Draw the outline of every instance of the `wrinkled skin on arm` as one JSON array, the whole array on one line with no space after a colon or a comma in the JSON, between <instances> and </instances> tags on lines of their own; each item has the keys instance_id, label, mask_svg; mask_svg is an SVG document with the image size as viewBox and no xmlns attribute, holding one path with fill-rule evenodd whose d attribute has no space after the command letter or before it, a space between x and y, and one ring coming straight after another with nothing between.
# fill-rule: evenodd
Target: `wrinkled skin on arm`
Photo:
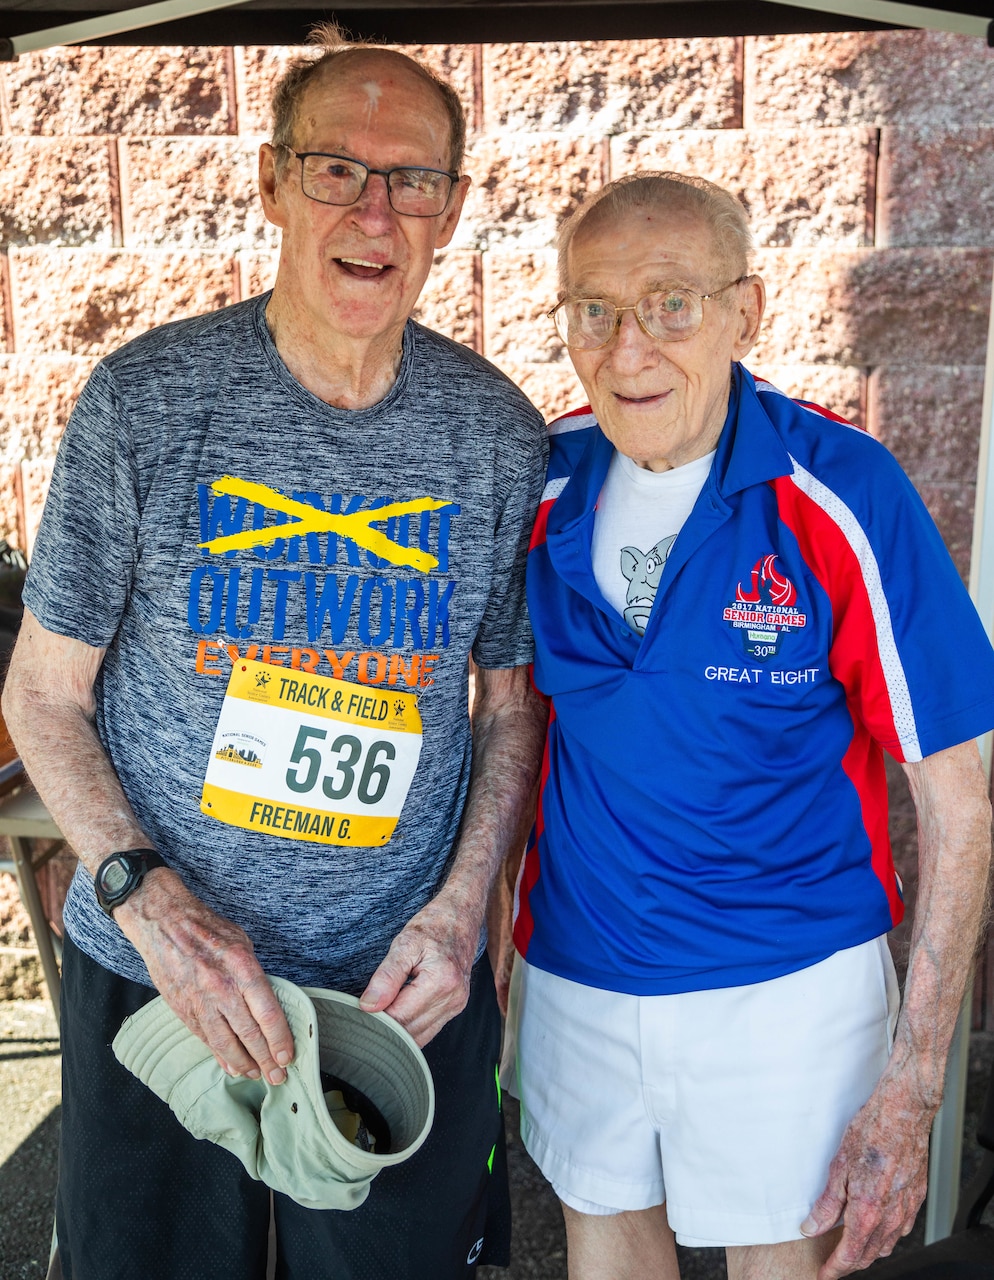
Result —
<instances>
[{"instance_id":1,"label":"wrinkled skin on arm","mask_svg":"<svg viewBox=\"0 0 994 1280\"><path fill-rule=\"evenodd\" d=\"M828 1185L801 1229L809 1236L823 1235L842 1221L842 1239L818 1272L818 1280L837 1280L891 1253L897 1241L911 1230L926 1192L929 1130L942 1098L946 1059L978 942L987 917L987 880L991 849L991 814L987 783L975 743L967 742L904 766L915 804L919 828L919 885L903 1004L890 1061L871 1097L849 1125L830 1169Z\"/></svg>"},{"instance_id":2,"label":"wrinkled skin on arm","mask_svg":"<svg viewBox=\"0 0 994 1280\"><path fill-rule=\"evenodd\" d=\"M292 1037L281 1008L242 928L220 916L188 891L179 875L167 867L150 871L137 891L114 912L113 919L143 958L155 986L182 1021L210 1047L220 1065L232 1075L266 1076L273 1083L281 1083L293 1054ZM116 851L151 846L128 801L94 727L94 685L106 651L49 631L26 609L3 695L3 712L11 734L32 781L63 834L92 876L106 856ZM159 851L168 863L169 849Z\"/></svg>"},{"instance_id":3,"label":"wrinkled skin on arm","mask_svg":"<svg viewBox=\"0 0 994 1280\"><path fill-rule=\"evenodd\" d=\"M530 684L527 667L506 669L478 669L472 720L473 762L467 802L451 868L442 889L398 934L360 999L363 1009L386 1012L398 1020L422 1047L466 1006L472 967L492 885L500 867L528 821L543 749L547 711Z\"/></svg>"}]
</instances>

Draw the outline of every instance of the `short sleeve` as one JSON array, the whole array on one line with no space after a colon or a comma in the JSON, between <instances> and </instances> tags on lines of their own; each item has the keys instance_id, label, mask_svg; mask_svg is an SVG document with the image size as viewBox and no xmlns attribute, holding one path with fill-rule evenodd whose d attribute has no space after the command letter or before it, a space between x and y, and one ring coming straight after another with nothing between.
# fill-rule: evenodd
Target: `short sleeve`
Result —
<instances>
[{"instance_id":1,"label":"short sleeve","mask_svg":"<svg viewBox=\"0 0 994 1280\"><path fill-rule=\"evenodd\" d=\"M848 555L835 579L836 624L832 655L832 672L846 686L848 701L874 738L899 761L912 762L978 736L994 726L994 653L974 605L928 511L910 481L889 457L883 483L852 512L841 507L834 515L846 538Z\"/></svg>"},{"instance_id":2,"label":"short sleeve","mask_svg":"<svg viewBox=\"0 0 994 1280\"><path fill-rule=\"evenodd\" d=\"M507 470L508 482L503 503L496 511L491 589L472 652L477 665L486 668L508 668L527 664L533 660L534 644L527 612L525 589L526 562L534 522L544 483L548 457L547 436L541 416L529 409L522 411L516 460Z\"/></svg>"},{"instance_id":3,"label":"short sleeve","mask_svg":"<svg viewBox=\"0 0 994 1280\"><path fill-rule=\"evenodd\" d=\"M111 373L99 364L84 388L61 442L23 593L24 603L46 629L96 647L109 647L117 631L130 592L135 565L139 520L137 472L130 430Z\"/></svg>"}]
</instances>

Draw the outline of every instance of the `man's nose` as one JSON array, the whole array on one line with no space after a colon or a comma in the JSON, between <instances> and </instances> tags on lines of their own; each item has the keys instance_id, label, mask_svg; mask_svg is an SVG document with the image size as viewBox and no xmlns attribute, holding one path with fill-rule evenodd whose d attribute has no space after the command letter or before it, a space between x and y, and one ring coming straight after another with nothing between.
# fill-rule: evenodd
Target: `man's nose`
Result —
<instances>
[{"instance_id":1,"label":"man's nose","mask_svg":"<svg viewBox=\"0 0 994 1280\"><path fill-rule=\"evenodd\" d=\"M620 317L620 323L609 350L612 365L620 371L626 372L655 364L659 356L659 343L644 331L633 310L625 310Z\"/></svg>"},{"instance_id":2,"label":"man's nose","mask_svg":"<svg viewBox=\"0 0 994 1280\"><path fill-rule=\"evenodd\" d=\"M370 173L365 186L359 198L352 206L357 215L363 218L364 223L388 223L394 218L394 212L390 203L387 178L384 174Z\"/></svg>"}]
</instances>

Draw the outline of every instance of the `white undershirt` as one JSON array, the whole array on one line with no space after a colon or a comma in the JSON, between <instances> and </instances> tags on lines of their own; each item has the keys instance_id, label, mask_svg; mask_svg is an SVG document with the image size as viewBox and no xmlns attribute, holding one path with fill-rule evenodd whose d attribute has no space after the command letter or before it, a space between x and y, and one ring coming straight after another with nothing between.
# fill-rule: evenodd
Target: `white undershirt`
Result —
<instances>
[{"instance_id":1,"label":"white undershirt","mask_svg":"<svg viewBox=\"0 0 994 1280\"><path fill-rule=\"evenodd\" d=\"M676 537L690 513L709 474L715 452L665 472L653 472L640 467L627 456L614 452L595 512L592 552L594 577L603 596L639 635L644 632L665 560Z\"/></svg>"}]
</instances>

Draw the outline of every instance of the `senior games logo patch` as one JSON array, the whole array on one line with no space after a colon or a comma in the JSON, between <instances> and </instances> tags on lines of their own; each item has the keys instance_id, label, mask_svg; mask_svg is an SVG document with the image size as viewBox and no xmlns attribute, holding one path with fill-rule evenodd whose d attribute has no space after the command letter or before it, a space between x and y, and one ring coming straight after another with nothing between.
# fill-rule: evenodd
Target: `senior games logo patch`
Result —
<instances>
[{"instance_id":1,"label":"senior games logo patch","mask_svg":"<svg viewBox=\"0 0 994 1280\"><path fill-rule=\"evenodd\" d=\"M783 637L807 625L807 616L796 607L797 589L778 564L775 553L769 553L759 558L752 568L748 584L738 582L734 601L723 609L723 620L732 628L740 631L745 654L755 661L766 661L778 655Z\"/></svg>"}]
</instances>

